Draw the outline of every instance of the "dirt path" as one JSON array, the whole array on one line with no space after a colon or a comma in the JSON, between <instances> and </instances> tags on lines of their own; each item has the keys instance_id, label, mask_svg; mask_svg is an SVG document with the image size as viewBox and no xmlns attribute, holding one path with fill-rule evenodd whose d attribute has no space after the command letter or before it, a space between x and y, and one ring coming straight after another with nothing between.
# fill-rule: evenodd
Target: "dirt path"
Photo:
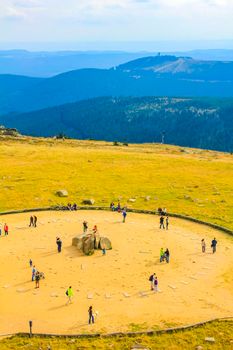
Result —
<instances>
[{"instance_id":1,"label":"dirt path","mask_svg":"<svg viewBox=\"0 0 233 350\"><path fill-rule=\"evenodd\" d=\"M207 227L177 219L171 219L169 231L158 230L158 217L150 215L129 214L124 225L119 213L87 211L77 212L48 212L38 213L38 228L28 228L29 214L23 214L0 217L0 224L9 223L9 237L0 237L0 334L22 331L28 331L28 321L33 320L34 332L59 333L74 333L103 331L107 332L134 329L141 327L148 328L186 324L217 317L232 316L233 304L233 283L231 274L233 266L233 239L225 234ZM100 250L90 257L80 256L71 244L72 238L82 232L82 223L85 218L88 222L91 229L96 223L101 234L110 238L114 248L104 257ZM46 279L41 281L41 288L37 291L31 279L31 271L28 263L31 258L39 270L45 273ZM92 326L87 326L87 310L91 304L99 313L96 324ZM159 263L159 251L161 247L170 248L171 264ZM154 272L158 275L160 293L150 292L149 275ZM75 292L73 304L66 306L66 289L71 284ZM217 253L213 255L210 250L210 242L215 235L218 241ZM61 254L57 253L55 240L58 235L63 239L63 250ZM207 254L201 254L200 238L205 238L207 243Z\"/></svg>"}]
</instances>

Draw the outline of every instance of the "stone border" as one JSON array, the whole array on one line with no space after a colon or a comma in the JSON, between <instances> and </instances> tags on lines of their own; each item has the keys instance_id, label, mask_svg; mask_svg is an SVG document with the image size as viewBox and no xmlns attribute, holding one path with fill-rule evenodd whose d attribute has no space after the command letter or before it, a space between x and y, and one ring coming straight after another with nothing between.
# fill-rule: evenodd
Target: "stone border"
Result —
<instances>
[{"instance_id":1,"label":"stone border","mask_svg":"<svg viewBox=\"0 0 233 350\"><path fill-rule=\"evenodd\" d=\"M187 215L185 215L174 213L168 213L169 216L197 223L203 225L208 226L215 229L229 234L233 236L233 231L223 226L200 220ZM10 211L4 212L0 212L0 216L7 215L25 213L33 212L52 211L63 211L62 206L61 207L57 206L51 206L53 207L35 208L27 209ZM130 208L126 211L134 213L143 214L158 215L157 211L138 209L132 209ZM107 207L93 206L79 206L78 205L77 210L102 210L109 211L111 210Z\"/></svg>"},{"instance_id":2,"label":"stone border","mask_svg":"<svg viewBox=\"0 0 233 350\"><path fill-rule=\"evenodd\" d=\"M158 330L153 330L133 332L122 332L108 333L100 334L102 333L84 334L86 333L80 334L64 334L42 333L32 333L32 337L55 338L74 338L78 339L87 338L101 338L122 337L126 337L124 336L132 337L140 335L153 335L170 334L187 330L190 330L204 325L209 324L216 322L220 322L224 321L233 320L233 316L228 316L226 317L218 318L207 320L193 324L171 328L164 329ZM0 334L0 338L3 337L13 337L17 336L22 337L29 337L31 333L23 332L7 334Z\"/></svg>"}]
</instances>

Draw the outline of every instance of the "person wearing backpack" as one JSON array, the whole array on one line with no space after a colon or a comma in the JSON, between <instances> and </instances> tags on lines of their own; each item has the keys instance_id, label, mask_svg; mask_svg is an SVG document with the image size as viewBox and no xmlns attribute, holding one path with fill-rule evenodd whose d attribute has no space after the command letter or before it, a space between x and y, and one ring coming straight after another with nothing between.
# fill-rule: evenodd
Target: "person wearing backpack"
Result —
<instances>
[{"instance_id":1,"label":"person wearing backpack","mask_svg":"<svg viewBox=\"0 0 233 350\"><path fill-rule=\"evenodd\" d=\"M67 305L71 303L72 302L73 294L74 296L73 291L71 286L67 289L66 294L68 298Z\"/></svg>"},{"instance_id":2,"label":"person wearing backpack","mask_svg":"<svg viewBox=\"0 0 233 350\"><path fill-rule=\"evenodd\" d=\"M149 278L149 280L151 284L151 290L154 290L154 280L156 276L156 275L154 272Z\"/></svg>"},{"instance_id":3,"label":"person wearing backpack","mask_svg":"<svg viewBox=\"0 0 233 350\"><path fill-rule=\"evenodd\" d=\"M40 284L40 273L38 270L35 275L35 280L36 284L35 288L39 288Z\"/></svg>"}]
</instances>

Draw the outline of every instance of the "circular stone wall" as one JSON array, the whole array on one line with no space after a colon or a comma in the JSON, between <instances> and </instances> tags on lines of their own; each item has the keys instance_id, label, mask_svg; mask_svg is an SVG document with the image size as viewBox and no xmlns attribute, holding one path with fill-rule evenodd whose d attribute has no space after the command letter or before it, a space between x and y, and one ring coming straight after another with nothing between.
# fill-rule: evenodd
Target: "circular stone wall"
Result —
<instances>
[{"instance_id":1,"label":"circular stone wall","mask_svg":"<svg viewBox=\"0 0 233 350\"><path fill-rule=\"evenodd\" d=\"M75 212L38 212L38 228L28 228L30 213L10 215L0 217L2 227L6 221L9 226L9 237L0 237L0 334L23 331L28 331L28 321L33 320L35 332L72 334L90 331L95 332L99 331L106 332L146 329L193 323L217 317L232 316L233 304L233 285L231 276L233 265L233 238L211 228L187 221L171 218L169 230L159 230L158 216L128 213L126 223L122 223L122 214L100 211L79 211ZM80 255L75 247L71 246L72 238L82 232L82 223L85 218L91 228L96 224L101 235L109 237L114 248L103 257L101 251L96 251L94 255L89 257ZM46 279L41 281L40 289L35 289L35 284L31 280L30 257L39 270L45 273ZM161 247L170 249L171 259L169 264L159 262L159 252ZM159 281L159 293L151 292L148 277L155 272ZM87 326L88 315L87 310L91 304L98 315L95 325ZM70 284L74 291L73 303L67 306L65 291ZM213 255L210 248L210 243L214 236L218 239L217 253ZM62 254L57 254L56 236L60 236L63 242ZM204 237L207 244L207 253L202 255L200 241Z\"/></svg>"}]
</instances>

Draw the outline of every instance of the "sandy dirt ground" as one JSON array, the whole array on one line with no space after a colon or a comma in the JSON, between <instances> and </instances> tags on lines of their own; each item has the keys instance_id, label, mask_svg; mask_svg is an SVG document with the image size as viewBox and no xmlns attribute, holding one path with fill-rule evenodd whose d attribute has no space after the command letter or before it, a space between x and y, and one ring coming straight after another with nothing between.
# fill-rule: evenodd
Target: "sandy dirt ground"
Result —
<instances>
[{"instance_id":1,"label":"sandy dirt ground","mask_svg":"<svg viewBox=\"0 0 233 350\"><path fill-rule=\"evenodd\" d=\"M108 332L147 328L148 329L191 323L218 317L233 316L233 238L228 235L204 226L177 219L171 219L168 231L160 230L157 216L138 214L128 214L126 223L122 223L121 214L109 212L79 211L75 212L48 212L38 213L38 228L28 228L30 214L9 215L0 218L2 227L6 221L9 226L9 237L0 237L0 335L13 332L28 331L28 321L32 319L34 332L57 333ZM93 256L83 256L71 245L72 239L75 235L82 233L82 223L84 219L88 221L90 229L96 224L101 235L109 237L114 248L103 257L101 251L96 251ZM30 257L38 270L45 273L46 279L41 281L39 289L35 289L35 283L31 281ZM169 248L172 256L169 264L159 262L160 247ZM159 293L151 292L148 277L155 272L159 281ZM87 325L88 314L87 310L90 305L99 313L94 325ZM65 292L70 284L74 291L73 303L67 306ZM217 254L211 254L210 243L214 236L218 239ZM63 242L62 254L57 254L56 236L60 236ZM205 237L208 252L202 254L200 240Z\"/></svg>"}]
</instances>

